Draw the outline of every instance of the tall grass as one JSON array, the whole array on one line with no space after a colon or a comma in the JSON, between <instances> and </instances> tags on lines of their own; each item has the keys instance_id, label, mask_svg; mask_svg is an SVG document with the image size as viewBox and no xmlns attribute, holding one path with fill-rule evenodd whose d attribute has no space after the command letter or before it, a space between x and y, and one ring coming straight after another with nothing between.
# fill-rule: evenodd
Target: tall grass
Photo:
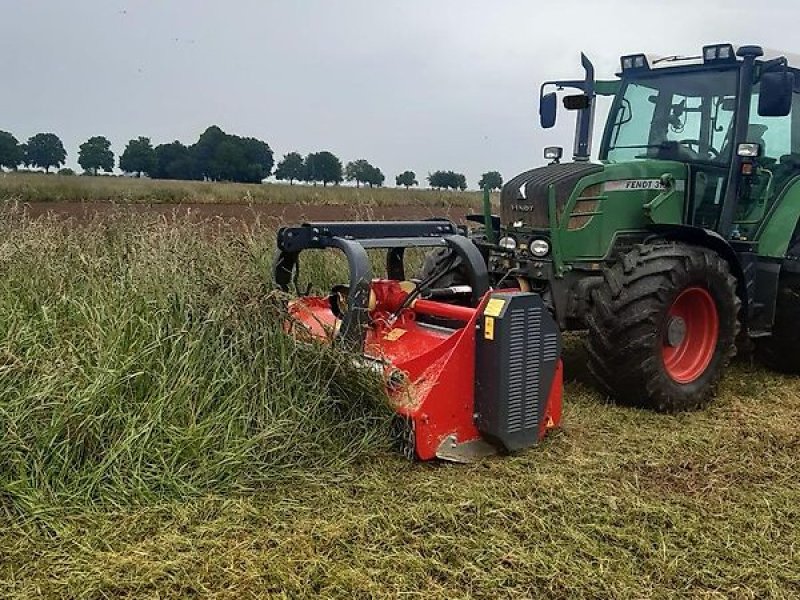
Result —
<instances>
[{"instance_id":1,"label":"tall grass","mask_svg":"<svg viewBox=\"0 0 800 600\"><path fill-rule=\"evenodd\" d=\"M0 197L14 198L23 202L60 201L77 202L158 203L287 204L310 205L339 205L371 207L397 205L444 207L452 206L481 208L481 195L477 192L455 192L420 189L374 188L356 188L341 186L319 186L272 184L244 184L140 179L125 177L104 177L47 175L40 173L0 173Z\"/></svg>"},{"instance_id":2,"label":"tall grass","mask_svg":"<svg viewBox=\"0 0 800 600\"><path fill-rule=\"evenodd\" d=\"M386 412L377 382L350 367L348 357L330 349L299 345L282 333L280 303L270 285L270 267L274 242L270 233L254 229L232 232L203 225L127 216L71 227L69 223L26 219L10 208L0 211L0 505L16 513L33 514L53 504L126 503L197 494L244 491L349 462L384 445ZM321 259L305 268L322 269Z\"/></svg>"}]
</instances>

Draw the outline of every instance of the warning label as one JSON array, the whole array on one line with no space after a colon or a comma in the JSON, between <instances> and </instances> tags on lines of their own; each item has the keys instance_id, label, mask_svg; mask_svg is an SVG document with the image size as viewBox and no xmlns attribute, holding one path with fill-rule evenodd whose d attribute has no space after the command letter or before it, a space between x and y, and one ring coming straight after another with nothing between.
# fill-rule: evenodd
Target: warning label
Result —
<instances>
[{"instance_id":1,"label":"warning label","mask_svg":"<svg viewBox=\"0 0 800 600\"><path fill-rule=\"evenodd\" d=\"M485 315L493 317L499 317L505 304L506 300L499 298L491 298L487 303L484 313Z\"/></svg>"}]
</instances>

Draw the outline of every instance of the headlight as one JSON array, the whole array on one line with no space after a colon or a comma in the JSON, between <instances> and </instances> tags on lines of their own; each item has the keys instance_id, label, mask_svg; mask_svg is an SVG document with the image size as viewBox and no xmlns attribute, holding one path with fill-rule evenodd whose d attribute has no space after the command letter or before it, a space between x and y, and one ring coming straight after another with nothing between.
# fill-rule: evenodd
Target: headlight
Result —
<instances>
[{"instance_id":1,"label":"headlight","mask_svg":"<svg viewBox=\"0 0 800 600\"><path fill-rule=\"evenodd\" d=\"M510 236L505 236L499 240L499 246L508 250L515 250L517 246L517 242L516 239Z\"/></svg>"},{"instance_id":2,"label":"headlight","mask_svg":"<svg viewBox=\"0 0 800 600\"><path fill-rule=\"evenodd\" d=\"M530 241L529 246L529 250L535 257L542 258L546 256L549 253L550 249L549 243L543 239L535 239Z\"/></svg>"}]
</instances>

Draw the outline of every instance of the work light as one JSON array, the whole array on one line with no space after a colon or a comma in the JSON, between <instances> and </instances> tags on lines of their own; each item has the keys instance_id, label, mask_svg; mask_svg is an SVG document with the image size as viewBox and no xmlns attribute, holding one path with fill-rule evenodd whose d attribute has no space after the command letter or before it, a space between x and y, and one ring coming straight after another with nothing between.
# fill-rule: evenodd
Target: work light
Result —
<instances>
[{"instance_id":1,"label":"work light","mask_svg":"<svg viewBox=\"0 0 800 600\"><path fill-rule=\"evenodd\" d=\"M621 57L622 70L626 71L644 69L649 69L649 64L645 55L643 54L635 54Z\"/></svg>"},{"instance_id":2,"label":"work light","mask_svg":"<svg viewBox=\"0 0 800 600\"><path fill-rule=\"evenodd\" d=\"M703 46L703 58L704 62L723 61L736 61L734 47L730 44L719 44L715 45Z\"/></svg>"},{"instance_id":3,"label":"work light","mask_svg":"<svg viewBox=\"0 0 800 600\"><path fill-rule=\"evenodd\" d=\"M551 161L556 162L562 158L563 154L563 147L554 146L550 147L544 147L544 158Z\"/></svg>"},{"instance_id":4,"label":"work light","mask_svg":"<svg viewBox=\"0 0 800 600\"><path fill-rule=\"evenodd\" d=\"M740 143L737 149L738 156L748 158L754 158L759 156L760 152L760 145L756 143Z\"/></svg>"}]
</instances>

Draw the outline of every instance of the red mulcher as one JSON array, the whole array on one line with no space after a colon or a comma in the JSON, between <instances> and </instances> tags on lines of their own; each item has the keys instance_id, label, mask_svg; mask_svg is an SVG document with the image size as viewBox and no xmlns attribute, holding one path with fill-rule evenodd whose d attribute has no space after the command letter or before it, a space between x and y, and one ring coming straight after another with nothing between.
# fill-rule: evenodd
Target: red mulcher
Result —
<instances>
[{"instance_id":1,"label":"red mulcher","mask_svg":"<svg viewBox=\"0 0 800 600\"><path fill-rule=\"evenodd\" d=\"M346 255L350 270L349 285L336 285L328 296L302 296L290 302L287 327L295 336L340 344L360 354L363 364L381 371L396 414L397 433L407 457L423 460L440 459L467 462L501 450L514 451L533 445L561 422L562 374L559 331L538 295L514 289L489 290L486 262L475 245L460 234L455 224L445 220L422 221L311 223L279 230L277 243L279 251L274 270L275 281L285 292L297 277L299 252L309 249L339 249ZM420 281L406 281L403 261L404 249L411 247L443 247L452 249L430 276ZM387 278L373 279L366 249L386 249ZM434 287L444 274L457 267L467 275L468 286Z\"/></svg>"}]
</instances>

